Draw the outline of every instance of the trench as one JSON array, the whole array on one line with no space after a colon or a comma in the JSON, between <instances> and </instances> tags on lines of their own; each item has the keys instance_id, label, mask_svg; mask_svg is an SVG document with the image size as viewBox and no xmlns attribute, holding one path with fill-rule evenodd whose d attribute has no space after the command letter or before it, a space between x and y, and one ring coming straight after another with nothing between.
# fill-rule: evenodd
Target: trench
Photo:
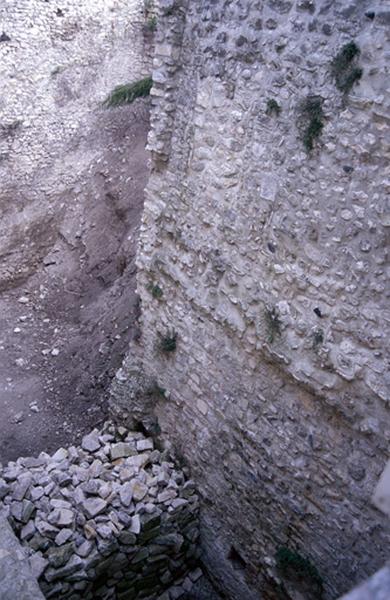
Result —
<instances>
[{"instance_id":1,"label":"trench","mask_svg":"<svg viewBox=\"0 0 390 600\"><path fill-rule=\"evenodd\" d=\"M140 99L134 105L111 109L102 108L102 100L114 86L139 75L144 69L144 41L139 21L142 3L135 0L128 3L115 2L111 5L99 0L79 5L72 1L63 1L60 12L51 4L21 2L17 7L6 6L0 9L0 23L5 33L0 44L2 96L0 104L0 463L15 459L19 456L34 455L78 442L84 434L105 421L108 386L124 355L132 336L136 335L139 306L135 290L135 254L138 228L143 205L143 192L148 176L148 155L145 148L149 122L149 101Z\"/></svg>"}]
</instances>

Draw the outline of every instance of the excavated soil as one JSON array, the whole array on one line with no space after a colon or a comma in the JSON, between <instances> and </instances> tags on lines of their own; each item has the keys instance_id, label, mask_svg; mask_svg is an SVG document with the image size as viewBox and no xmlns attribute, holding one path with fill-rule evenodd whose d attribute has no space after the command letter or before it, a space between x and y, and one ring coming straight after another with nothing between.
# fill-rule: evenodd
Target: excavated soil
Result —
<instances>
[{"instance_id":1,"label":"excavated soil","mask_svg":"<svg viewBox=\"0 0 390 600\"><path fill-rule=\"evenodd\" d=\"M145 148L148 125L147 105L139 101L137 106L120 108L101 114L101 129L96 134L104 151L81 175L77 186L53 199L50 212L35 202L31 215L44 215L32 221L31 227L18 227L18 213L8 215L12 194L0 195L0 210L9 220L13 233L0 250L0 460L4 463L21 455L36 455L43 450L51 452L60 446L76 443L82 435L105 418L107 392L110 380L121 362L131 337L137 334L138 303L135 291L135 255L137 234L143 203L143 192L148 176L148 157Z\"/></svg>"}]
</instances>

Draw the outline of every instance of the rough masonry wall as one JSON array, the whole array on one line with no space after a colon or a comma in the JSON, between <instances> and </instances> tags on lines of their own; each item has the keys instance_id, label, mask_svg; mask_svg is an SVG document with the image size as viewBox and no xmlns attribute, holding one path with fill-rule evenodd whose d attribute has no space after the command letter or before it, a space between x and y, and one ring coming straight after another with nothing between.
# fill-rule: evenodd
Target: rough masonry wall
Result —
<instances>
[{"instance_id":1,"label":"rough masonry wall","mask_svg":"<svg viewBox=\"0 0 390 600\"><path fill-rule=\"evenodd\" d=\"M155 167L149 182L138 259L138 290L142 298L144 366L166 392L155 408L162 434L170 438L190 465L204 497L203 540L207 565L231 597L272 597L275 577L288 595L294 596L301 583L286 581L275 567L275 551L285 547L309 558L324 579L325 598L335 598L384 564L390 533L388 524L369 500L386 459L390 437L385 355L387 302L385 240L389 219L384 206L388 185L388 115L385 52L390 15L383 2L287 0L171 2L161 2L154 69L152 129L149 140ZM353 41L360 51L347 66L364 72L347 93L339 90L330 64L344 46ZM310 102L320 107L320 125L311 150L304 147L310 120L304 110Z\"/></svg>"}]
</instances>

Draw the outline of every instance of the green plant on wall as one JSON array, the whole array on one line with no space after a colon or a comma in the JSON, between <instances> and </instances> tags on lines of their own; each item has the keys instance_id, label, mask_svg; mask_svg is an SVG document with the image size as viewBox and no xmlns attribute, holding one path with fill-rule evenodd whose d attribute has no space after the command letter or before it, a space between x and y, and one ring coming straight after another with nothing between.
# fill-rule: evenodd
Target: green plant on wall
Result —
<instances>
[{"instance_id":1,"label":"green plant on wall","mask_svg":"<svg viewBox=\"0 0 390 600\"><path fill-rule=\"evenodd\" d=\"M320 96L307 96L300 106L300 112L299 125L302 130L302 140L307 152L310 152L314 147L314 143L321 135L324 125L324 113L322 108L323 100Z\"/></svg>"},{"instance_id":2,"label":"green plant on wall","mask_svg":"<svg viewBox=\"0 0 390 600\"><path fill-rule=\"evenodd\" d=\"M267 101L266 114L270 116L274 114L274 115L278 116L281 112L281 108L277 101L274 99L268 98Z\"/></svg>"},{"instance_id":3,"label":"green plant on wall","mask_svg":"<svg viewBox=\"0 0 390 600\"><path fill-rule=\"evenodd\" d=\"M268 334L268 339L269 343L273 343L276 336L281 337L281 322L277 311L275 307L270 308L266 307L265 312L266 323Z\"/></svg>"},{"instance_id":4,"label":"green plant on wall","mask_svg":"<svg viewBox=\"0 0 390 600\"><path fill-rule=\"evenodd\" d=\"M313 332L313 348L316 352L317 351L324 341L324 333L322 329L318 329Z\"/></svg>"},{"instance_id":5,"label":"green plant on wall","mask_svg":"<svg viewBox=\"0 0 390 600\"><path fill-rule=\"evenodd\" d=\"M363 71L361 67L357 65L357 60L360 54L360 49L354 41L351 41L343 46L337 54L331 63L331 71L335 79L336 85L339 90L345 94L348 94L354 84L361 79Z\"/></svg>"},{"instance_id":6,"label":"green plant on wall","mask_svg":"<svg viewBox=\"0 0 390 600\"><path fill-rule=\"evenodd\" d=\"M313 592L315 596L319 600L322 598L323 588L323 579L315 565L307 558L302 555L298 552L284 546L282 546L277 549L275 556L276 562L276 567L282 577L286 579L298 582L303 584Z\"/></svg>"},{"instance_id":7,"label":"green plant on wall","mask_svg":"<svg viewBox=\"0 0 390 600\"><path fill-rule=\"evenodd\" d=\"M149 18L146 23L146 27L148 30L153 32L157 30L157 17L155 16L153 16Z\"/></svg>"},{"instance_id":8,"label":"green plant on wall","mask_svg":"<svg viewBox=\"0 0 390 600\"><path fill-rule=\"evenodd\" d=\"M147 286L147 288L148 290L154 298L159 300L160 299L163 297L163 291L161 287L157 284L152 284L152 283Z\"/></svg>"},{"instance_id":9,"label":"green plant on wall","mask_svg":"<svg viewBox=\"0 0 390 600\"><path fill-rule=\"evenodd\" d=\"M162 352L167 353L171 353L175 351L177 346L177 333L173 331L171 332L167 332L169 333L163 335L159 333L160 339L159 348Z\"/></svg>"},{"instance_id":10,"label":"green plant on wall","mask_svg":"<svg viewBox=\"0 0 390 600\"><path fill-rule=\"evenodd\" d=\"M105 107L110 108L133 103L138 98L149 96L153 84L151 76L132 83L120 85L115 88L114 89L103 103Z\"/></svg>"}]
</instances>

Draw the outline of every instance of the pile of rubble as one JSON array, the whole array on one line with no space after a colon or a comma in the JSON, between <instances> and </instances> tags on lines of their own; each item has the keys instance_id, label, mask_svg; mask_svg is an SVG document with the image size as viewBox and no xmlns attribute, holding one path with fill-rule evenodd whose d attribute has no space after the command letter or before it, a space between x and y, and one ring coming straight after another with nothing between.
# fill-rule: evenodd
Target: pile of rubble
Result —
<instances>
[{"instance_id":1,"label":"pile of rubble","mask_svg":"<svg viewBox=\"0 0 390 600\"><path fill-rule=\"evenodd\" d=\"M201 573L196 567L198 556L198 500L193 482L185 480L184 474L175 467L167 454L154 448L153 440L137 432L129 432L108 422L100 432L96 430L83 438L81 447L60 448L52 457L43 452L36 458L20 458L0 470L0 499L3 505L2 512L9 520L15 532L30 556L30 564L46 598L62 598L90 600L105 599L131 600L141 598L178 598L189 590ZM163 592L169 588L169 595Z\"/></svg>"}]
</instances>

